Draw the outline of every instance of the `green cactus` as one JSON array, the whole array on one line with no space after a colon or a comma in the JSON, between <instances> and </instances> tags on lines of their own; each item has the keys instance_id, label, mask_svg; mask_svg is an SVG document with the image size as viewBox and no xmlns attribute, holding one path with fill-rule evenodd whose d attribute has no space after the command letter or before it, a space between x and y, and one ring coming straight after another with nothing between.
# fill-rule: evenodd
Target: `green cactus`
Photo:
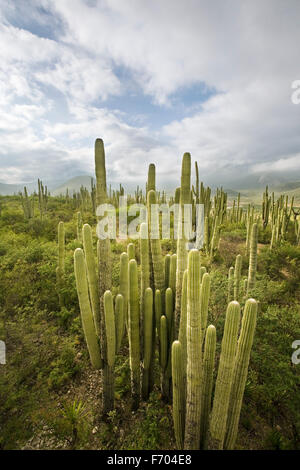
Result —
<instances>
[{"instance_id":1,"label":"green cactus","mask_svg":"<svg viewBox=\"0 0 300 470\"><path fill-rule=\"evenodd\" d=\"M206 449L208 441L209 421L210 412L211 408L212 397L213 379L213 374L215 361L216 341L216 330L213 325L209 325L206 331L204 354L203 363L203 387L201 401L201 421L200 444L200 449Z\"/></svg>"},{"instance_id":2,"label":"green cactus","mask_svg":"<svg viewBox=\"0 0 300 470\"><path fill-rule=\"evenodd\" d=\"M206 267L205 266L201 266L200 269L200 283L201 285L202 281L204 275L207 271Z\"/></svg>"},{"instance_id":3,"label":"green cactus","mask_svg":"<svg viewBox=\"0 0 300 470\"><path fill-rule=\"evenodd\" d=\"M127 246L127 250L128 258L129 262L131 259L135 259L135 245L133 243L129 243Z\"/></svg>"},{"instance_id":4,"label":"green cactus","mask_svg":"<svg viewBox=\"0 0 300 470\"><path fill-rule=\"evenodd\" d=\"M99 338L101 337L100 330L101 326L100 315L99 292L98 287L98 276L97 276L95 259L93 250L92 231L91 227L87 224L84 224L82 231L82 235L87 271L89 290L91 305L95 324L96 332Z\"/></svg>"},{"instance_id":5,"label":"green cactus","mask_svg":"<svg viewBox=\"0 0 300 470\"><path fill-rule=\"evenodd\" d=\"M236 258L234 274L234 300L235 300L239 301L240 291L241 276L242 264L242 257L239 253Z\"/></svg>"},{"instance_id":6,"label":"green cactus","mask_svg":"<svg viewBox=\"0 0 300 470\"><path fill-rule=\"evenodd\" d=\"M74 254L74 266L77 290L80 308L82 323L85 337L89 353L92 366L96 369L100 369L102 366L100 351L98 340L96 333L92 311L90 303L89 296L85 262L83 250L77 247Z\"/></svg>"},{"instance_id":7,"label":"green cactus","mask_svg":"<svg viewBox=\"0 0 300 470\"><path fill-rule=\"evenodd\" d=\"M176 284L176 280L177 262L177 255L175 254L174 253L171 257L170 265L170 269L169 282L168 287L170 287L171 288L174 295L174 303L175 305L175 300Z\"/></svg>"},{"instance_id":8,"label":"green cactus","mask_svg":"<svg viewBox=\"0 0 300 470\"><path fill-rule=\"evenodd\" d=\"M59 304L61 308L64 307L65 300L62 291L63 286L64 282L65 266L65 233L64 224L61 220L58 225L58 265L56 269L56 275L57 289L59 300Z\"/></svg>"},{"instance_id":9,"label":"green cactus","mask_svg":"<svg viewBox=\"0 0 300 470\"><path fill-rule=\"evenodd\" d=\"M234 267L231 266L229 269L228 276L228 303L232 301L234 296L234 290L233 292L234 282Z\"/></svg>"},{"instance_id":10,"label":"green cactus","mask_svg":"<svg viewBox=\"0 0 300 470\"><path fill-rule=\"evenodd\" d=\"M148 216L150 231L150 237L151 255L153 268L154 278L154 282L155 290L160 290L162 295L165 289L164 266L164 262L162 254L161 247L159 228L159 221L158 217L152 217L152 213L151 209L152 205L156 204L156 196L154 190L149 190L147 200Z\"/></svg>"},{"instance_id":11,"label":"green cactus","mask_svg":"<svg viewBox=\"0 0 300 470\"><path fill-rule=\"evenodd\" d=\"M258 232L258 227L257 223L254 223L252 227L250 243L250 252L249 267L248 276L247 295L249 295L254 287L255 287L256 278L257 260L257 254Z\"/></svg>"},{"instance_id":12,"label":"green cactus","mask_svg":"<svg viewBox=\"0 0 300 470\"><path fill-rule=\"evenodd\" d=\"M125 322L124 313L124 300L123 295L119 294L116 296L115 303L115 316L116 338L116 355L119 352L124 334L124 326Z\"/></svg>"},{"instance_id":13,"label":"green cactus","mask_svg":"<svg viewBox=\"0 0 300 470\"><path fill-rule=\"evenodd\" d=\"M204 340L205 332L207 325L208 311L208 307L210 295L210 282L211 284L210 275L206 272L203 276L200 291L200 308L201 324L202 344Z\"/></svg>"},{"instance_id":14,"label":"green cactus","mask_svg":"<svg viewBox=\"0 0 300 470\"><path fill-rule=\"evenodd\" d=\"M151 163L149 166L148 171L147 192L152 190L155 191L156 189L156 173L155 164Z\"/></svg>"},{"instance_id":15,"label":"green cactus","mask_svg":"<svg viewBox=\"0 0 300 470\"><path fill-rule=\"evenodd\" d=\"M132 402L132 409L134 410L138 408L140 400L140 329L139 306L138 283L138 276L136 260L130 260L128 265L129 273L129 290L128 303L129 307L128 311L129 329L129 344L130 358L131 380Z\"/></svg>"},{"instance_id":16,"label":"green cactus","mask_svg":"<svg viewBox=\"0 0 300 470\"><path fill-rule=\"evenodd\" d=\"M170 254L166 254L164 258L164 263L165 281L165 288L166 290L169 286L169 284L170 268L171 256Z\"/></svg>"},{"instance_id":17,"label":"green cactus","mask_svg":"<svg viewBox=\"0 0 300 470\"><path fill-rule=\"evenodd\" d=\"M180 203L180 212L178 221L178 225L177 256L176 286L175 311L175 338L177 338L179 330L181 306L181 299L182 283L184 272L187 268L187 262L188 254L186 246L187 241L184 232L184 214L183 209L185 204L189 204L191 201L191 156L188 152L183 155L181 174Z\"/></svg>"},{"instance_id":18,"label":"green cactus","mask_svg":"<svg viewBox=\"0 0 300 470\"><path fill-rule=\"evenodd\" d=\"M186 400L187 404L186 411L185 436L184 447L188 450L198 449L200 444L201 399L202 377L201 318L199 314L200 296L199 271L200 269L200 252L194 249L189 252L188 261L187 288L187 396Z\"/></svg>"},{"instance_id":19,"label":"green cactus","mask_svg":"<svg viewBox=\"0 0 300 470\"><path fill-rule=\"evenodd\" d=\"M82 240L82 218L81 213L79 210L77 213L77 239L80 243Z\"/></svg>"},{"instance_id":20,"label":"green cactus","mask_svg":"<svg viewBox=\"0 0 300 470\"><path fill-rule=\"evenodd\" d=\"M152 341L153 331L153 295L152 290L149 286L145 291L144 300L144 306L143 329L143 341L144 351L143 370L142 393L143 399L147 399L149 395L149 370L151 365L152 351L152 347L153 339Z\"/></svg>"},{"instance_id":21,"label":"green cactus","mask_svg":"<svg viewBox=\"0 0 300 470\"><path fill-rule=\"evenodd\" d=\"M226 424L229 405L231 387L233 374L235 357L237 346L237 339L240 323L240 306L238 302L234 301L228 305L226 316L223 338L221 348L221 353L217 378L216 383L210 426L210 448L215 449L222 449L224 442L226 430Z\"/></svg>"},{"instance_id":22,"label":"green cactus","mask_svg":"<svg viewBox=\"0 0 300 470\"><path fill-rule=\"evenodd\" d=\"M257 302L253 299L248 299L245 306L242 321L241 331L238 343L233 373L230 399L230 403L228 411L227 424L227 432L224 447L226 449L233 449L234 447L237 435L240 414L245 386L248 372L248 368L256 324L257 310Z\"/></svg>"},{"instance_id":23,"label":"green cactus","mask_svg":"<svg viewBox=\"0 0 300 470\"><path fill-rule=\"evenodd\" d=\"M186 377L187 361L187 278L188 272L187 269L184 273L182 287L182 297L181 306L180 325L178 339L182 345L182 349L184 369L184 377Z\"/></svg>"},{"instance_id":24,"label":"green cactus","mask_svg":"<svg viewBox=\"0 0 300 470\"><path fill-rule=\"evenodd\" d=\"M110 241L107 237L106 239L99 239L97 244L98 266L98 285L100 304L100 337L101 355L103 360L102 379L102 386L103 390L102 399L102 407L103 414L106 414L113 409L114 399L112 395L112 390L111 383L113 379L110 368L107 362L107 352L106 331L104 318L104 299L103 299L105 291L111 289L112 278L111 273L111 260ZM102 139L96 139L95 144L95 162L96 184L96 201L98 206L107 202L106 170L105 165L105 158L104 145Z\"/></svg>"},{"instance_id":25,"label":"green cactus","mask_svg":"<svg viewBox=\"0 0 300 470\"><path fill-rule=\"evenodd\" d=\"M123 296L124 302L123 304L124 308L124 318L127 329L128 327L128 263L129 261L127 252L123 252L120 256L120 267L119 286L120 284L119 291L122 296ZM124 334L124 330L123 333L122 338Z\"/></svg>"},{"instance_id":26,"label":"green cactus","mask_svg":"<svg viewBox=\"0 0 300 470\"><path fill-rule=\"evenodd\" d=\"M179 341L174 341L172 345L172 363L173 397L173 418L176 442L178 449L183 449L184 443L185 412L185 389L184 371L183 367L184 367L182 346Z\"/></svg>"}]
</instances>

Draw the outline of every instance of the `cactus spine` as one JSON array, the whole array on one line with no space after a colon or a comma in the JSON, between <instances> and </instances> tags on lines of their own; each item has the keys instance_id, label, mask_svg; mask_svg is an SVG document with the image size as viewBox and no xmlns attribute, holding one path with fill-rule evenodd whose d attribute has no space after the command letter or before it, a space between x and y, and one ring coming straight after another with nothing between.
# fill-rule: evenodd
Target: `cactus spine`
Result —
<instances>
[{"instance_id":1,"label":"cactus spine","mask_svg":"<svg viewBox=\"0 0 300 470\"><path fill-rule=\"evenodd\" d=\"M172 363L173 397L173 418L176 442L178 449L183 449L184 442L185 410L185 392L184 388L185 384L184 377L184 367L182 346L179 341L174 341L172 345Z\"/></svg>"},{"instance_id":2,"label":"cactus spine","mask_svg":"<svg viewBox=\"0 0 300 470\"><path fill-rule=\"evenodd\" d=\"M227 433L225 441L225 449L233 449L234 447L238 430L238 426L243 397L247 375L250 356L256 324L257 310L257 302L253 299L248 299L245 306L242 321L241 333L239 338L233 373L230 401L230 405L228 410L227 427Z\"/></svg>"},{"instance_id":3,"label":"cactus spine","mask_svg":"<svg viewBox=\"0 0 300 470\"><path fill-rule=\"evenodd\" d=\"M128 265L129 271L129 309L128 313L129 327L129 342L130 358L131 380L132 402L132 409L134 410L138 408L140 400L140 345L139 306L138 283L138 279L137 264L135 260L130 260Z\"/></svg>"},{"instance_id":4,"label":"cactus spine","mask_svg":"<svg viewBox=\"0 0 300 470\"><path fill-rule=\"evenodd\" d=\"M225 437L226 429L226 425L229 403L234 364L235 357L237 346L237 338L240 322L240 306L238 302L234 301L228 305L226 316L223 338L221 348L221 353L215 391L210 426L210 447L216 449L222 449Z\"/></svg>"}]
</instances>

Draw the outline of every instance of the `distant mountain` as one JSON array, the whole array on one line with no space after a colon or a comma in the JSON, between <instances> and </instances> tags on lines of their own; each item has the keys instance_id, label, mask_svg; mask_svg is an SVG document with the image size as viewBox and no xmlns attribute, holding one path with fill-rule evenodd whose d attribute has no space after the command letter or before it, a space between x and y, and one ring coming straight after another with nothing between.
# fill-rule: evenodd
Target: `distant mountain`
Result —
<instances>
[{"instance_id":1,"label":"distant mountain","mask_svg":"<svg viewBox=\"0 0 300 470\"><path fill-rule=\"evenodd\" d=\"M91 188L91 181L92 177L87 175L81 175L83 176L78 176L70 179L54 189L51 193L53 196L57 196L66 194L67 188L71 196L74 192L78 192L82 186L88 189L89 191ZM95 177L94 180L95 182Z\"/></svg>"},{"instance_id":2,"label":"distant mountain","mask_svg":"<svg viewBox=\"0 0 300 470\"><path fill-rule=\"evenodd\" d=\"M296 182L289 182L282 185L279 185L276 189L279 191L293 191L291 190L299 189L300 191L300 181Z\"/></svg>"},{"instance_id":3,"label":"distant mountain","mask_svg":"<svg viewBox=\"0 0 300 470\"><path fill-rule=\"evenodd\" d=\"M34 192L37 188L37 183L33 183L15 184L10 184L0 183L0 195L4 196L18 194L19 192L24 190L25 185L29 193Z\"/></svg>"}]
</instances>

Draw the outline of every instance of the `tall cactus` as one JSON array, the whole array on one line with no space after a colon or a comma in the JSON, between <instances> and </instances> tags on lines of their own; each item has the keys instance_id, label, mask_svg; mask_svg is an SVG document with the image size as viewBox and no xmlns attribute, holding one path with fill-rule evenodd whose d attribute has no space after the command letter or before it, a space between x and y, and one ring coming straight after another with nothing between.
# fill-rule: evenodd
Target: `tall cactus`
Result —
<instances>
[{"instance_id":1,"label":"tall cactus","mask_svg":"<svg viewBox=\"0 0 300 470\"><path fill-rule=\"evenodd\" d=\"M129 323L129 342L130 358L131 380L132 402L132 409L134 410L138 408L140 400L140 331L139 306L138 283L138 278L137 265L136 261L131 259L128 266L129 272L129 295L128 299L129 303L128 317Z\"/></svg>"},{"instance_id":2,"label":"tall cactus","mask_svg":"<svg viewBox=\"0 0 300 470\"><path fill-rule=\"evenodd\" d=\"M234 300L239 301L240 291L241 276L242 264L242 257L239 253L236 258L234 274Z\"/></svg>"},{"instance_id":3,"label":"tall cactus","mask_svg":"<svg viewBox=\"0 0 300 470\"><path fill-rule=\"evenodd\" d=\"M172 345L172 363L173 397L173 416L175 435L177 447L179 449L183 449L184 443L185 410L185 394L184 367L182 346L179 341L174 341Z\"/></svg>"},{"instance_id":4,"label":"tall cactus","mask_svg":"<svg viewBox=\"0 0 300 470\"><path fill-rule=\"evenodd\" d=\"M213 325L209 325L206 331L205 345L203 363L203 386L201 404L201 417L200 448L203 449L207 448L208 435L209 425L209 419L211 407L212 398L213 378L213 373L215 360L216 342L216 330Z\"/></svg>"},{"instance_id":5,"label":"tall cactus","mask_svg":"<svg viewBox=\"0 0 300 470\"><path fill-rule=\"evenodd\" d=\"M96 332L100 339L100 331L101 326L100 315L100 308L99 299L98 280L95 259L93 249L92 230L89 224L84 224L82 231L82 235L87 271L90 298L93 315L95 324Z\"/></svg>"},{"instance_id":6,"label":"tall cactus","mask_svg":"<svg viewBox=\"0 0 300 470\"><path fill-rule=\"evenodd\" d=\"M58 295L59 299L59 303L60 307L64 307L64 296L62 292L65 270L65 235L64 222L60 221L58 225L58 265L56 269L56 278Z\"/></svg>"},{"instance_id":7,"label":"tall cactus","mask_svg":"<svg viewBox=\"0 0 300 470\"><path fill-rule=\"evenodd\" d=\"M159 227L159 218L154 215L151 210L152 206L156 204L156 196L154 190L150 190L148 193L147 203L148 209L148 216L150 231L150 240L152 263L153 267L154 279L155 290L158 289L163 294L165 286L164 269L164 260L162 255L160 238Z\"/></svg>"},{"instance_id":8,"label":"tall cactus","mask_svg":"<svg viewBox=\"0 0 300 470\"><path fill-rule=\"evenodd\" d=\"M89 296L85 262L83 250L77 247L74 254L74 264L76 283L81 315L82 323L85 337L87 345L92 366L96 369L100 369L102 365L98 340L96 333L92 311L90 303Z\"/></svg>"},{"instance_id":9,"label":"tall cactus","mask_svg":"<svg viewBox=\"0 0 300 470\"><path fill-rule=\"evenodd\" d=\"M111 262L110 241L107 237L106 239L99 239L97 244L98 262L98 285L100 304L100 337L101 355L103 360L102 379L102 384L103 392L102 397L103 413L105 414L113 409L114 398L111 394L111 372L107 360L107 350L106 333L104 317L104 299L103 299L105 291L111 289ZM107 192L106 177L105 158L104 145L102 139L96 139L95 144L95 162L96 184L96 198L97 206L107 203Z\"/></svg>"},{"instance_id":10,"label":"tall cactus","mask_svg":"<svg viewBox=\"0 0 300 470\"><path fill-rule=\"evenodd\" d=\"M124 251L120 256L120 267L119 286L120 284L119 291L122 296L123 296L124 300L124 305L123 303L124 311L124 318L126 326L127 328L128 326L128 263L129 259L128 258L128 254Z\"/></svg>"},{"instance_id":11,"label":"tall cactus","mask_svg":"<svg viewBox=\"0 0 300 470\"><path fill-rule=\"evenodd\" d=\"M175 313L175 338L179 337L178 336L180 320L181 302L182 283L184 271L187 269L187 262L188 254L186 246L187 241L184 235L184 205L191 203L191 156L188 152L183 155L181 174L180 203L180 212L178 220L178 224L179 228L178 232L177 249L177 260L176 283Z\"/></svg>"},{"instance_id":12,"label":"tall cactus","mask_svg":"<svg viewBox=\"0 0 300 470\"><path fill-rule=\"evenodd\" d=\"M249 265L247 290L247 294L249 295L251 291L255 286L256 279L257 259L257 247L258 239L257 241L258 235L258 227L257 223L254 223L252 227L250 242L250 254Z\"/></svg>"},{"instance_id":13,"label":"tall cactus","mask_svg":"<svg viewBox=\"0 0 300 470\"><path fill-rule=\"evenodd\" d=\"M104 315L106 336L107 352L106 356L107 358L107 370L106 374L109 379L108 383L106 393L110 393L109 394L111 401L111 407L114 408L114 368L116 349L116 330L114 310L113 303L113 299L111 291L106 291L104 294Z\"/></svg>"},{"instance_id":14,"label":"tall cactus","mask_svg":"<svg viewBox=\"0 0 300 470\"><path fill-rule=\"evenodd\" d=\"M201 318L199 314L200 296L199 276L200 264L200 253L196 250L189 251L188 263L187 286L187 400L185 434L185 449L191 450L199 448L200 440L201 399L202 373L202 359L201 336Z\"/></svg>"},{"instance_id":15,"label":"tall cactus","mask_svg":"<svg viewBox=\"0 0 300 470\"><path fill-rule=\"evenodd\" d=\"M201 327L201 334L202 338L201 340L203 343L206 327L207 327L208 309L209 300L210 294L210 276L207 272L203 276L200 291L200 305Z\"/></svg>"},{"instance_id":16,"label":"tall cactus","mask_svg":"<svg viewBox=\"0 0 300 470\"><path fill-rule=\"evenodd\" d=\"M210 447L214 449L222 449L225 437L227 417L229 404L231 387L237 343L237 339L240 322L240 306L238 302L234 301L228 305L221 349L221 353L215 391L210 426Z\"/></svg>"},{"instance_id":17,"label":"tall cactus","mask_svg":"<svg viewBox=\"0 0 300 470\"><path fill-rule=\"evenodd\" d=\"M253 299L248 299L245 306L242 321L241 331L238 343L233 373L230 401L228 412L227 425L227 433L224 445L225 449L233 449L236 441L239 420L243 397L246 381L250 356L256 324L257 312L257 302Z\"/></svg>"},{"instance_id":18,"label":"tall cactus","mask_svg":"<svg viewBox=\"0 0 300 470\"><path fill-rule=\"evenodd\" d=\"M229 269L228 276L228 294L227 299L228 303L232 301L234 296L234 267L231 266Z\"/></svg>"},{"instance_id":19,"label":"tall cactus","mask_svg":"<svg viewBox=\"0 0 300 470\"><path fill-rule=\"evenodd\" d=\"M115 315L116 337L116 341L115 339L116 347L116 353L117 355L119 351L121 346L124 333L124 325L125 321L124 314L124 300L123 295L119 294L116 296L115 305Z\"/></svg>"},{"instance_id":20,"label":"tall cactus","mask_svg":"<svg viewBox=\"0 0 300 470\"><path fill-rule=\"evenodd\" d=\"M153 334L153 294L152 290L149 286L145 291L144 300L144 305L143 328L143 371L142 394L144 399L147 399L149 394L149 372L151 364L152 350L152 346L153 342L152 338Z\"/></svg>"},{"instance_id":21,"label":"tall cactus","mask_svg":"<svg viewBox=\"0 0 300 470\"><path fill-rule=\"evenodd\" d=\"M127 251L129 262L131 259L135 259L135 245L133 243L129 243L127 246Z\"/></svg>"}]
</instances>

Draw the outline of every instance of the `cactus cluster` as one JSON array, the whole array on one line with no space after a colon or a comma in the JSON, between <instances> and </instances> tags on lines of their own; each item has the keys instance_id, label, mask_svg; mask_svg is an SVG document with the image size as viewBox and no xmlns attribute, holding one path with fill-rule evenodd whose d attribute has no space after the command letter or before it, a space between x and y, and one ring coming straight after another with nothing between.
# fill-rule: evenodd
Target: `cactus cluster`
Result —
<instances>
[{"instance_id":1,"label":"cactus cluster","mask_svg":"<svg viewBox=\"0 0 300 470\"><path fill-rule=\"evenodd\" d=\"M185 218L195 215L183 212L184 204L203 203L206 223L205 245L201 252L195 249L188 251L187 237L183 236L177 240L177 253L163 255L161 243L159 217L149 209L154 204L166 201L166 192L156 192L154 164L150 164L145 198L139 186L133 198L136 202L147 201L148 212L146 221L140 224L139 245L130 242L120 257L119 289L114 297L111 285L111 256L109 239L97 241L97 258L94 253L92 230L86 223L81 232L83 248L76 248L74 256L75 275L83 328L92 366L102 370L103 413L107 413L114 408L114 371L115 359L120 350L126 329L128 337L131 381L132 409L137 409L142 399L147 400L154 383L154 368L156 352L159 360L162 398L173 405L174 431L178 448L192 449L207 448L234 448L255 325L257 305L253 299L247 300L240 331L240 311L242 256L238 254L234 268L230 267L228 285L228 304L216 383L214 387L214 376L216 345L216 328L212 325L208 326L211 279L206 267L201 264L201 255L211 261L219 245L221 228L225 221L246 222L246 216L241 209L239 195L234 213L227 214L227 194L222 190L216 190L213 207L211 201L211 190L200 184L198 168L196 164L196 184L191 189L191 156L186 152L182 162L181 185L170 202L179 202L181 210L176 221L179 233L184 234ZM120 195L123 189L116 194L111 191L107 194L104 146L101 139L97 139L95 146L96 186L92 186L91 199L94 207ZM255 283L257 256L257 224L251 221L249 274L246 287L249 294Z\"/></svg>"}]
</instances>

